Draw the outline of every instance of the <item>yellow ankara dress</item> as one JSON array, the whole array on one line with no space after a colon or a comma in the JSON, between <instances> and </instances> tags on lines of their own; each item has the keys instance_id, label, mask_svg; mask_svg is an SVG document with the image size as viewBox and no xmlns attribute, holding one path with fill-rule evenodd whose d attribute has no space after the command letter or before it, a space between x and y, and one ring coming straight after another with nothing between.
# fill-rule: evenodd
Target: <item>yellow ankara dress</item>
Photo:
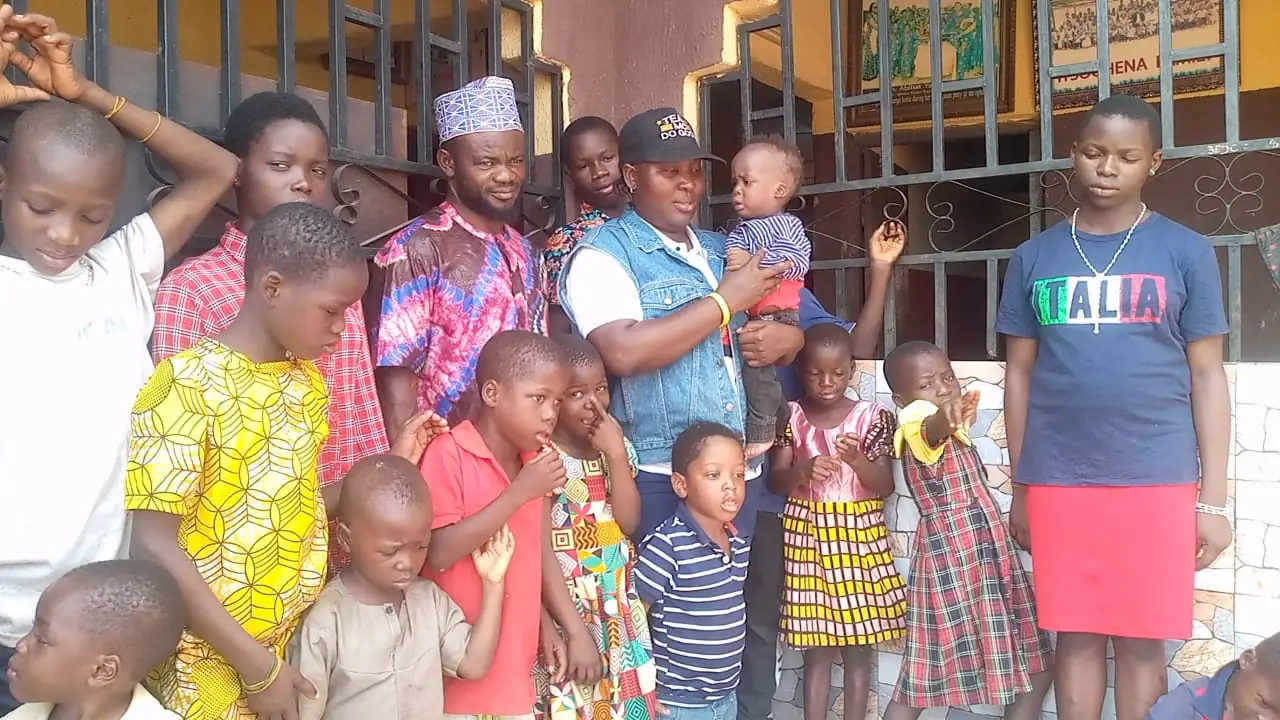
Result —
<instances>
[{"instance_id":1,"label":"yellow ankara dress","mask_svg":"<svg viewBox=\"0 0 1280 720\"><path fill-rule=\"evenodd\" d=\"M182 516L177 540L226 609L248 633L283 658L286 645L304 612L316 601L327 571L327 518L316 475L319 453L327 437L327 395L322 377L309 360L256 363L212 339L207 339L159 364L134 404L126 494L127 510L159 512ZM190 719L217 720L255 717L245 705L239 677L219 653L187 629L174 656L150 674L147 683L166 707Z\"/></svg>"}]
</instances>

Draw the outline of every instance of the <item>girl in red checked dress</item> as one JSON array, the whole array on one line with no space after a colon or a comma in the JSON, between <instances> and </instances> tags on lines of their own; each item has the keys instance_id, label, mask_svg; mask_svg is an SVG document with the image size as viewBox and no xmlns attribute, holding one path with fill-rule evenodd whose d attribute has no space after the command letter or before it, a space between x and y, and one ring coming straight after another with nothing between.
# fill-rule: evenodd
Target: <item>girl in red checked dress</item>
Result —
<instances>
[{"instance_id":1,"label":"girl in red checked dress","mask_svg":"<svg viewBox=\"0 0 1280 720\"><path fill-rule=\"evenodd\" d=\"M1005 706L1008 720L1038 720L1051 679L1049 637L1037 627L1034 594L1000 511L987 486L985 467L966 430L976 419L978 392L963 393L947 357L937 346L923 342L909 342L895 348L886 358L884 372L900 411L894 449L902 459L905 477L920 513L908 586L908 627L906 649L897 688L885 715L886 720L914 720L927 708L977 704Z\"/></svg>"}]
</instances>

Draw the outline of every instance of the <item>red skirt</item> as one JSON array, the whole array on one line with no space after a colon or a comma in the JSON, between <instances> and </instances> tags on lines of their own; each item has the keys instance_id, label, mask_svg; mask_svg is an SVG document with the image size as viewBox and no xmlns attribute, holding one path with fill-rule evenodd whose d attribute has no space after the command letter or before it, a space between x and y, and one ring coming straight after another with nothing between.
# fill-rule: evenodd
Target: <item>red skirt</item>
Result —
<instances>
[{"instance_id":1,"label":"red skirt","mask_svg":"<svg viewBox=\"0 0 1280 720\"><path fill-rule=\"evenodd\" d=\"M1027 505L1039 626L1047 631L1087 633L1129 638L1187 639L1192 633L1197 536L1195 506L1199 488L1193 484L1162 486L1130 487L1083 487L1027 486Z\"/></svg>"}]
</instances>

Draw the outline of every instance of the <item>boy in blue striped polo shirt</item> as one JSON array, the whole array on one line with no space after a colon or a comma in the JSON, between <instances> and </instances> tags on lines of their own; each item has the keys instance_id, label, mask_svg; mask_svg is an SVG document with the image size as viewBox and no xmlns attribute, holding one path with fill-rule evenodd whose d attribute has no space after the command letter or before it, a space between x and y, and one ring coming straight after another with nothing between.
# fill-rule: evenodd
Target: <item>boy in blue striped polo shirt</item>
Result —
<instances>
[{"instance_id":1,"label":"boy in blue striped polo shirt","mask_svg":"<svg viewBox=\"0 0 1280 720\"><path fill-rule=\"evenodd\" d=\"M737 715L736 693L745 641L744 585L748 566L749 542L738 534L732 523L745 499L745 461L743 446L735 432L717 423L700 422L686 429L677 439L672 452L672 487L682 501L674 515L663 523L644 541L635 570L637 592L650 614L661 716L666 720L734 720Z\"/></svg>"}]
</instances>

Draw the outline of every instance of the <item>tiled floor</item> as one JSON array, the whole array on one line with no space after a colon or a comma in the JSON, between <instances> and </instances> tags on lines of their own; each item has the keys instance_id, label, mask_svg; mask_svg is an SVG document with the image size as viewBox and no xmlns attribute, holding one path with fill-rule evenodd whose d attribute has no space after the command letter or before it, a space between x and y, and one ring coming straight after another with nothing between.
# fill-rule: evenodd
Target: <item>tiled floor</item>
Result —
<instances>
[{"instance_id":1,"label":"tiled floor","mask_svg":"<svg viewBox=\"0 0 1280 720\"><path fill-rule=\"evenodd\" d=\"M1280 631L1280 364L1231 364L1227 369L1232 392L1235 423L1230 464L1236 543L1210 568L1197 574L1192 639L1168 643L1170 685L1212 672L1266 636ZM955 363L966 389L981 389L979 421L972 434L988 466L989 483L1000 505L1007 509L1011 500L1003 411L1004 367L998 363ZM904 577L909 567L909 551L919 516L912 499L906 493L898 472L898 492L886 502L886 514L897 563ZM802 720L802 671L799 653L783 652L774 711L775 720ZM869 703L868 718L878 717L896 682L901 648L883 647L872 675L875 691ZM887 385L877 363L860 363L852 383L862 398L875 398L891 408ZM922 716L924 720L983 720L1000 716L1000 707L932 709ZM833 672L828 714L831 720L839 720L843 709L842 674L837 667ZM1114 699L1109 689L1103 716L1114 717ZM1050 692L1044 717L1054 720L1054 698ZM1030 558L1023 556L1024 563L1030 568Z\"/></svg>"}]
</instances>

